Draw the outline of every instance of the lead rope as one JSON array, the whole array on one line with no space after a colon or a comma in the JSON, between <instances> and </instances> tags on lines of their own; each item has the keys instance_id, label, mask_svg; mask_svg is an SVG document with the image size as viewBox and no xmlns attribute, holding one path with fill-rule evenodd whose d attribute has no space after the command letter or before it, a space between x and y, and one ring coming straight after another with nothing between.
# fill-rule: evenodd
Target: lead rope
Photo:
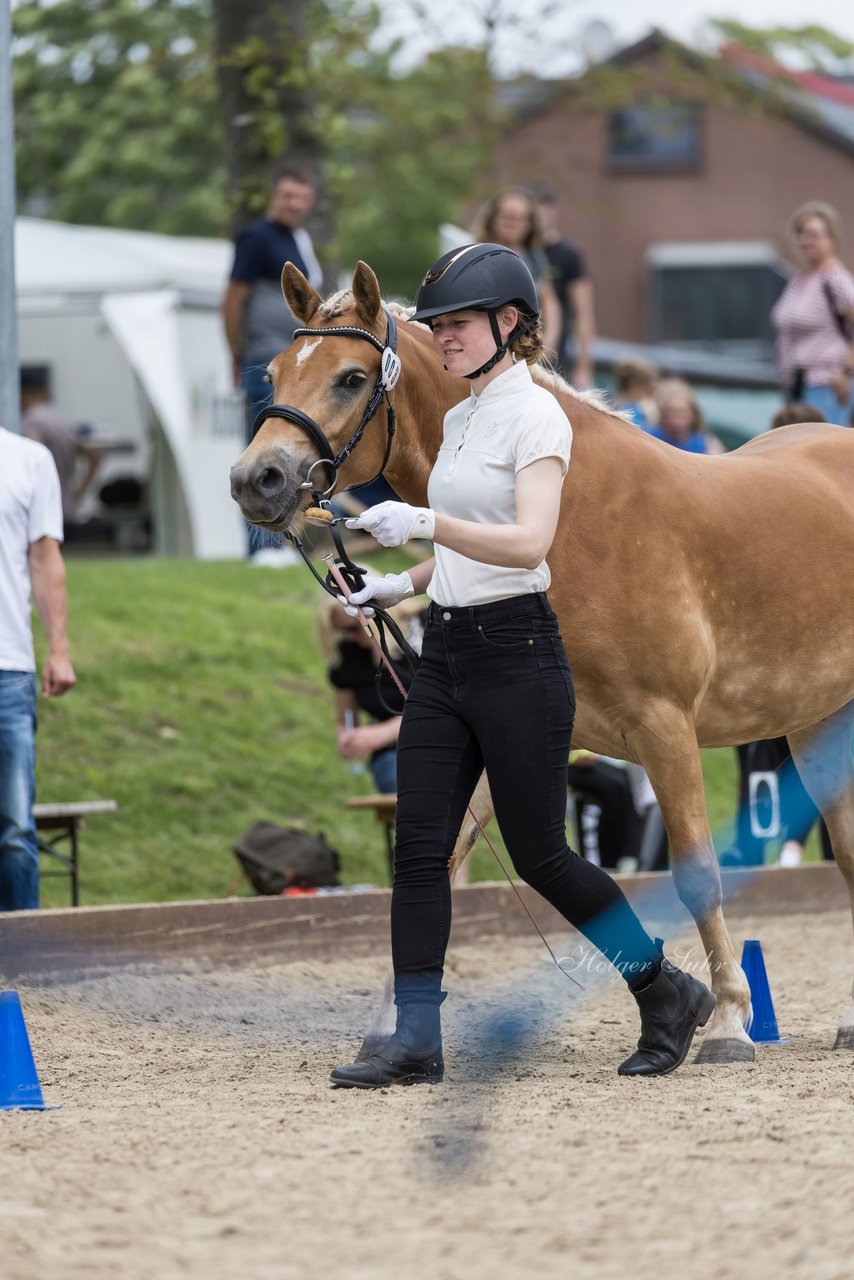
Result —
<instances>
[{"instance_id":1,"label":"lead rope","mask_svg":"<svg viewBox=\"0 0 854 1280\"><path fill-rule=\"evenodd\" d=\"M557 969L583 991L583 985L562 967L514 882L507 871L493 844L468 803L467 812L492 853L495 860L545 947ZM387 669L405 702L408 695L396 671L384 651L371 627L370 622L360 606L350 606L357 609L357 617L368 636L379 659ZM322 557L328 563L330 575L339 586L345 599L349 602L351 592L332 554Z\"/></svg>"}]
</instances>

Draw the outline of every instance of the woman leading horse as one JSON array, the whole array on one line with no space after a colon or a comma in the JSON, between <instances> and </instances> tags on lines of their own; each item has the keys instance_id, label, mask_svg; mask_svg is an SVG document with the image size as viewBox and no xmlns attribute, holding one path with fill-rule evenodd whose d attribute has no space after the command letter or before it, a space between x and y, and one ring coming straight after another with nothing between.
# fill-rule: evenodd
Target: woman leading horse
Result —
<instances>
[{"instance_id":1,"label":"woman leading horse","mask_svg":"<svg viewBox=\"0 0 854 1280\"><path fill-rule=\"evenodd\" d=\"M396 546L419 534L433 541L436 555L407 574L368 578L349 604L389 607L425 589L431 600L419 667L405 703L398 747L398 793L391 929L397 1027L387 1044L366 1059L332 1070L332 1082L346 1087L381 1087L395 1082L438 1081L443 1073L439 1011L444 963L451 922L449 864L469 800L484 769L495 801L496 815L515 869L613 962L638 1002L643 1027L637 1050L618 1070L625 1075L665 1075L683 1062L697 1026L710 1018L716 1000L700 982L667 963L609 874L568 849L565 836L566 776L575 703L570 670L547 591L551 579L546 560L556 530L563 482L570 460L571 428L557 400L532 380L529 368L543 353L536 284L521 257L497 243L470 246L446 255L424 276L413 319L427 321L444 367L469 382L471 396L446 414L443 439L428 485L428 508L385 502L347 521L348 527L367 529L385 546Z\"/></svg>"}]
</instances>

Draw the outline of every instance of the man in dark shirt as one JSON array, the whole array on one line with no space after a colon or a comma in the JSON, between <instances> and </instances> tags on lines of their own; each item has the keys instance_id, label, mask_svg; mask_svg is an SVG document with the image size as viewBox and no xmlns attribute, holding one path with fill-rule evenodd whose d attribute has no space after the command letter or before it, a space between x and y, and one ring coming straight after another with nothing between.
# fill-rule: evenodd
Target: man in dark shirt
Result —
<instances>
[{"instance_id":1,"label":"man in dark shirt","mask_svg":"<svg viewBox=\"0 0 854 1280\"><path fill-rule=\"evenodd\" d=\"M578 246L561 236L557 228L557 201L554 192L544 187L537 187L531 193L536 203L541 224L544 250L551 267L551 277L562 311L562 326L558 365L576 387L590 387L593 381L592 349L594 334L593 286L588 276L584 258ZM567 348L571 338L573 346L573 359L570 366Z\"/></svg>"},{"instance_id":2,"label":"man in dark shirt","mask_svg":"<svg viewBox=\"0 0 854 1280\"><path fill-rule=\"evenodd\" d=\"M286 304L281 291L281 272L286 261L292 261L317 289L322 285L322 272L316 258L310 236L302 226L314 203L315 190L309 175L290 167L280 171L272 188L270 206L266 217L247 226L236 237L234 263L222 306L226 336L232 355L235 386L244 386L247 400L247 435L259 409L271 400L271 385L263 379L269 362L291 343L298 322Z\"/></svg>"}]
</instances>

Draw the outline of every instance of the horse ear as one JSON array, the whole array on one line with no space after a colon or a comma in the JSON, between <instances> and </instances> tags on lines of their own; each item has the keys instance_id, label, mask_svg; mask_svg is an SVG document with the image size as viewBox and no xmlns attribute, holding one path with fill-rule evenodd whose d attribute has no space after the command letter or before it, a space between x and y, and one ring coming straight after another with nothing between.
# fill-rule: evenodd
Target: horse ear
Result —
<instances>
[{"instance_id":1,"label":"horse ear","mask_svg":"<svg viewBox=\"0 0 854 1280\"><path fill-rule=\"evenodd\" d=\"M381 295L377 278L370 266L360 260L357 264L352 283L352 292L358 309L364 319L369 323L376 320L381 310Z\"/></svg>"},{"instance_id":2,"label":"horse ear","mask_svg":"<svg viewBox=\"0 0 854 1280\"><path fill-rule=\"evenodd\" d=\"M282 271L281 282L282 291L286 301L296 318L305 324L314 316L323 301L321 297L298 268L290 262L286 262Z\"/></svg>"}]
</instances>

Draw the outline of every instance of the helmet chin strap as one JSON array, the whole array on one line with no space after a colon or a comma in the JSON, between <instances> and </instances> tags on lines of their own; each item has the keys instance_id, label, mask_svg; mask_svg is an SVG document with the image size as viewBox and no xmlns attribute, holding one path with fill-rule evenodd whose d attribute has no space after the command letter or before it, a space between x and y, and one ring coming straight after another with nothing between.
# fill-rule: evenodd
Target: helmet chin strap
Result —
<instances>
[{"instance_id":1,"label":"helmet chin strap","mask_svg":"<svg viewBox=\"0 0 854 1280\"><path fill-rule=\"evenodd\" d=\"M483 365L471 372L461 375L468 380L473 380L488 372L498 364L508 352L510 342L516 334L518 326L515 327L504 341L502 339L495 311L490 309L487 313L493 337L496 343L496 351Z\"/></svg>"}]
</instances>

